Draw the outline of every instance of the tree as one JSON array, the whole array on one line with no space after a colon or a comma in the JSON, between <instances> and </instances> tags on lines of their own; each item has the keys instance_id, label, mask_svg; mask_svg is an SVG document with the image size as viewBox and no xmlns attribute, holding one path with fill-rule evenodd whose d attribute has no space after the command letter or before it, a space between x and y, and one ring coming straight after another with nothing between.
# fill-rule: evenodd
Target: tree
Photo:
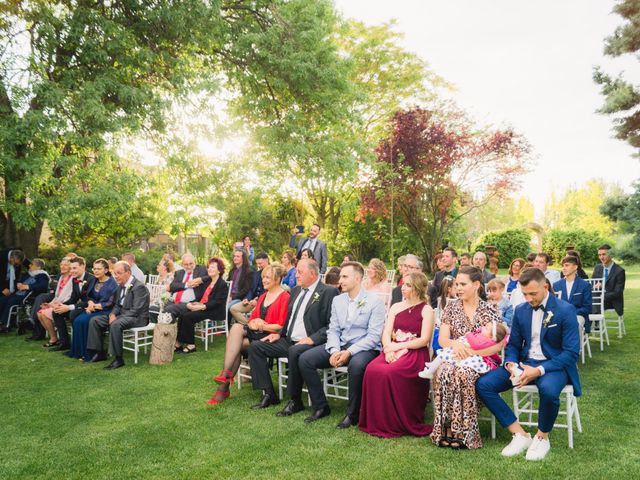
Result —
<instances>
[{"instance_id":1,"label":"tree","mask_svg":"<svg viewBox=\"0 0 640 480\"><path fill-rule=\"evenodd\" d=\"M620 75L614 79L599 68L594 68L593 80L601 86L601 92L605 98L605 103L598 112L609 115L615 115L614 122L614 129L616 133L616 138L626 141L636 148L640 148L640 111L637 107L640 103L640 89L625 79ZM627 54L635 54L637 59L637 53L640 48L638 40L640 36L640 3L635 0L620 0L612 10L624 19L625 23L617 28L613 34L605 40L604 54L615 57Z\"/></svg>"},{"instance_id":2,"label":"tree","mask_svg":"<svg viewBox=\"0 0 640 480\"><path fill-rule=\"evenodd\" d=\"M523 138L510 130L479 131L459 112L438 112L417 107L410 110L398 112L393 119L392 134L377 147L378 158L371 176L362 186L362 214L375 213L388 216L392 205L413 235L419 240L425 264L430 266L434 254L441 246L447 235L459 220L482 204L497 200L514 190L519 175L525 171L525 160L529 147Z\"/></svg>"},{"instance_id":3,"label":"tree","mask_svg":"<svg viewBox=\"0 0 640 480\"><path fill-rule=\"evenodd\" d=\"M622 245L617 245L616 254L628 260L636 261L640 260L640 181L636 181L634 185L634 191L629 195L621 194L610 196L604 201L600 209L601 213L616 223L616 226L620 233L624 233L629 235L630 239Z\"/></svg>"}]
</instances>

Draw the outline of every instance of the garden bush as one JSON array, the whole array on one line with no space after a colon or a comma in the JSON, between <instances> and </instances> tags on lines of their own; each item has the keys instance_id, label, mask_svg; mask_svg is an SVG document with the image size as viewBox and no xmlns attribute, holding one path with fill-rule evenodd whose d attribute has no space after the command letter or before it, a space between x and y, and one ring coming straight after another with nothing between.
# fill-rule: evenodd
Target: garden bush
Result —
<instances>
[{"instance_id":1,"label":"garden bush","mask_svg":"<svg viewBox=\"0 0 640 480\"><path fill-rule=\"evenodd\" d=\"M499 253L498 262L500 268L508 268L512 260L519 257L524 259L531 250L530 239L531 241L531 231L523 229L507 229L504 230L488 232L482 235L476 242L472 249L472 252L481 251L485 252L485 245L492 245L496 247Z\"/></svg>"},{"instance_id":2,"label":"garden bush","mask_svg":"<svg viewBox=\"0 0 640 480\"><path fill-rule=\"evenodd\" d=\"M545 233L543 240L543 250L551 256L554 265L558 268L561 260L565 255L567 246L573 246L580 254L583 265L588 266L593 266L598 262L597 253L597 248L602 244L607 242L607 239L597 232L591 232L581 229L569 229L565 230L557 229L551 229Z\"/></svg>"}]
</instances>

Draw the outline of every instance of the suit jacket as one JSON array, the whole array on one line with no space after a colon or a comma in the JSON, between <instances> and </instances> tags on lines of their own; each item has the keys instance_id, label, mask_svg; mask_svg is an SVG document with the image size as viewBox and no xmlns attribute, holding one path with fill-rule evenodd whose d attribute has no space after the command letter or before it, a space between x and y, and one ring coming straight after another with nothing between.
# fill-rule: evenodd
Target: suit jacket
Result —
<instances>
[{"instance_id":1,"label":"suit jacket","mask_svg":"<svg viewBox=\"0 0 640 480\"><path fill-rule=\"evenodd\" d=\"M390 306L391 306L402 301L402 298L401 285L400 285L392 289Z\"/></svg>"},{"instance_id":2,"label":"suit jacket","mask_svg":"<svg viewBox=\"0 0 640 480\"><path fill-rule=\"evenodd\" d=\"M540 336L541 349L547 359L540 364L547 372L565 370L577 396L581 395L581 387L576 364L580 350L580 339L575 307L567 302L556 299L554 295L549 294L543 320ZM505 362L525 362L528 358L532 333L532 317L533 309L527 302L516 306L509 340L505 352ZM549 312L553 312L553 316L549 321L548 325L544 326L545 320L549 317Z\"/></svg>"},{"instance_id":3,"label":"suit jacket","mask_svg":"<svg viewBox=\"0 0 640 480\"><path fill-rule=\"evenodd\" d=\"M319 295L317 301L311 300L307 303L303 317L306 334L311 338L315 345L320 345L326 343L327 337L327 330L330 319L332 302L339 292L336 288L319 282L312 296ZM291 318L295 301L302 291L302 287L298 285L291 290L290 295L286 320L280 334L282 338L286 338L291 324Z\"/></svg>"},{"instance_id":4,"label":"suit jacket","mask_svg":"<svg viewBox=\"0 0 640 480\"><path fill-rule=\"evenodd\" d=\"M327 335L326 351L331 354L341 350L344 346L349 345L348 350L354 355L362 351L381 350L381 336L385 321L386 309L378 294L361 289L357 299L356 313L353 318L348 319L349 294L344 293L336 297L333 301L331 309L331 318Z\"/></svg>"},{"instance_id":5,"label":"suit jacket","mask_svg":"<svg viewBox=\"0 0 640 480\"><path fill-rule=\"evenodd\" d=\"M313 251L314 258L317 262L319 267L320 273L322 274L326 273L328 261L328 256L326 242L323 241L316 238L316 242ZM296 248L296 253L299 254L303 248L309 237L304 237L296 242L296 236L295 234L290 237L289 247Z\"/></svg>"},{"instance_id":6,"label":"suit jacket","mask_svg":"<svg viewBox=\"0 0 640 480\"><path fill-rule=\"evenodd\" d=\"M207 287L211 280L207 272L207 268L201 265L196 265L193 272L191 279L199 278L203 278L203 283L194 289L195 301L199 301L202 297ZM185 270L179 270L174 273L174 278L170 285L170 292L173 293L180 291L185 290L185 284L184 279L186 275Z\"/></svg>"},{"instance_id":7,"label":"suit jacket","mask_svg":"<svg viewBox=\"0 0 640 480\"><path fill-rule=\"evenodd\" d=\"M71 279L72 285L72 292L70 298L64 303L68 305L74 305L77 309L87 305L89 297L88 296L90 291L94 288L95 282L95 277L86 271L80 279L74 278Z\"/></svg>"},{"instance_id":8,"label":"suit jacket","mask_svg":"<svg viewBox=\"0 0 640 480\"><path fill-rule=\"evenodd\" d=\"M482 283L486 286L487 283L491 280L497 277L496 276L496 275L488 270L486 268L483 272L483 276Z\"/></svg>"},{"instance_id":9,"label":"suit jacket","mask_svg":"<svg viewBox=\"0 0 640 480\"><path fill-rule=\"evenodd\" d=\"M139 318L138 324L141 326L147 325L149 321L149 314L150 296L149 291L145 285L134 277L129 288L119 285L115 297L115 303L112 312L117 317L124 317ZM121 306L120 302L120 298L123 290L125 291Z\"/></svg>"},{"instance_id":10,"label":"suit jacket","mask_svg":"<svg viewBox=\"0 0 640 480\"><path fill-rule=\"evenodd\" d=\"M7 278L7 272L9 263L8 258L10 251L20 249L16 247L5 249L0 250L0 292L5 289L10 287ZM22 271L27 272L31 262L26 258L25 258L21 266L15 267L15 279L16 283L17 283Z\"/></svg>"},{"instance_id":11,"label":"suit jacket","mask_svg":"<svg viewBox=\"0 0 640 480\"><path fill-rule=\"evenodd\" d=\"M216 320L225 318L226 299L227 299L229 287L224 279L220 276L214 285L205 304L205 311L210 312L210 317ZM201 296L195 300L198 301L203 297Z\"/></svg>"},{"instance_id":12,"label":"suit jacket","mask_svg":"<svg viewBox=\"0 0 640 480\"><path fill-rule=\"evenodd\" d=\"M608 274L607 281L605 285L605 309L612 308L615 310L618 315L623 315L624 309L624 303L623 292L625 287L626 277L626 273L624 269L614 262ZM602 264L595 265L592 278L604 278L604 268Z\"/></svg>"},{"instance_id":13,"label":"suit jacket","mask_svg":"<svg viewBox=\"0 0 640 480\"><path fill-rule=\"evenodd\" d=\"M592 292L590 284L581 278L576 276L570 297L568 297L566 289L566 277L553 284L553 289L557 292L561 292L561 299L574 305L577 314L585 318L585 321L588 321L588 316L592 311Z\"/></svg>"}]
</instances>

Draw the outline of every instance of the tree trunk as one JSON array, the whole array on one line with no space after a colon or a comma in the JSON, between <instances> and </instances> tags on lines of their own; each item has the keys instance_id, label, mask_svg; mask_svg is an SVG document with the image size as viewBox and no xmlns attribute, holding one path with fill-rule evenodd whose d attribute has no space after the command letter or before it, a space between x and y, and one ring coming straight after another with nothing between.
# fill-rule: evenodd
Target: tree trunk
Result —
<instances>
[{"instance_id":1,"label":"tree trunk","mask_svg":"<svg viewBox=\"0 0 640 480\"><path fill-rule=\"evenodd\" d=\"M39 243L44 221L39 219L33 228L28 230L17 228L10 215L6 214L0 215L0 228L2 228L2 248L20 247L24 251L28 258L33 258L38 255Z\"/></svg>"},{"instance_id":2,"label":"tree trunk","mask_svg":"<svg viewBox=\"0 0 640 480\"><path fill-rule=\"evenodd\" d=\"M171 363L173 359L176 338L177 336L177 323L167 324L158 323L155 327L149 364L154 365L162 365Z\"/></svg>"}]
</instances>

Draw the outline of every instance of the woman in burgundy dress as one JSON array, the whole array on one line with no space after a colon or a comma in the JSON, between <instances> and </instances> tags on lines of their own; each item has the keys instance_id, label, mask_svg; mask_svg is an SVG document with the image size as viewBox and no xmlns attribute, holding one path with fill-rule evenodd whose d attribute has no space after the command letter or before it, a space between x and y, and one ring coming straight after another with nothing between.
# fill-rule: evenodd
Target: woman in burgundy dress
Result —
<instances>
[{"instance_id":1,"label":"woman in burgundy dress","mask_svg":"<svg viewBox=\"0 0 640 480\"><path fill-rule=\"evenodd\" d=\"M427 277L422 273L413 272L405 275L402 287L403 301L392 306L382 336L383 353L368 365L364 377L362 402L359 426L361 430L372 435L388 438L406 435L425 436L431 434L432 426L424 423L424 411L428 397L429 383L418 376L429 356L428 346L434 329L434 314L426 299L427 285Z\"/></svg>"}]
</instances>

